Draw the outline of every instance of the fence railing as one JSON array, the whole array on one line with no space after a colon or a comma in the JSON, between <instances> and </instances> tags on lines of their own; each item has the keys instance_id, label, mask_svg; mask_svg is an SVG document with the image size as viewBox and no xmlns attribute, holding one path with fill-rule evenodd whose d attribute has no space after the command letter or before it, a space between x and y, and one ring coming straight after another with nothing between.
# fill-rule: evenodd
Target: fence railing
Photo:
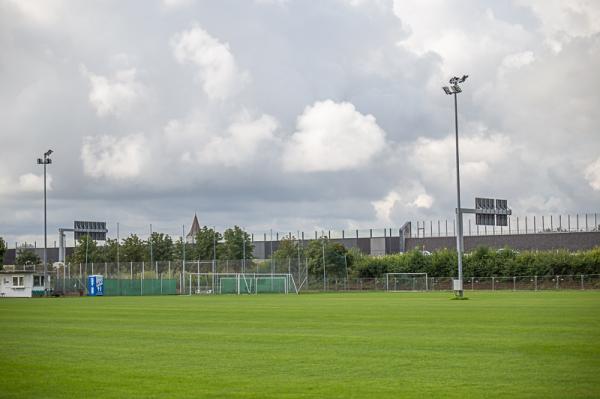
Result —
<instances>
[{"instance_id":1,"label":"fence railing","mask_svg":"<svg viewBox=\"0 0 600 399\"><path fill-rule=\"evenodd\" d=\"M144 296L144 286L154 288L145 290L146 294L158 294L163 293L162 287L176 287L165 293L187 293L187 276L191 273L224 273L291 274L300 291L328 292L333 291L386 291L386 276L375 278L356 278L343 276L335 276L310 273L307 259L276 261L271 259L247 261L223 261L155 262L151 264L144 262L69 264L51 270L51 289L66 294L78 294L85 289L88 276L94 274L103 275L105 279L121 281L137 281L135 290L140 290ZM494 290L533 291L570 289L579 290L600 289L600 274L578 274L572 275L468 277L464 279L464 290ZM427 286L429 291L451 291L453 277L428 277ZM34 269L41 274L43 267L38 264Z\"/></svg>"}]
</instances>

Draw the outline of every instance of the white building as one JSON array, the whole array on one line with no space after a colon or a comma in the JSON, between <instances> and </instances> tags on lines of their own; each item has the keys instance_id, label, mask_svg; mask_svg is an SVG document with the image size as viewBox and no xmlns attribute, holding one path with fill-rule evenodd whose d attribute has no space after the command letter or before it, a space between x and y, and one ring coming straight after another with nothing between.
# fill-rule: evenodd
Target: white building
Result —
<instances>
[{"instance_id":1,"label":"white building","mask_svg":"<svg viewBox=\"0 0 600 399\"><path fill-rule=\"evenodd\" d=\"M43 273L33 271L19 270L0 270L0 297L23 297L44 296L44 277Z\"/></svg>"}]
</instances>

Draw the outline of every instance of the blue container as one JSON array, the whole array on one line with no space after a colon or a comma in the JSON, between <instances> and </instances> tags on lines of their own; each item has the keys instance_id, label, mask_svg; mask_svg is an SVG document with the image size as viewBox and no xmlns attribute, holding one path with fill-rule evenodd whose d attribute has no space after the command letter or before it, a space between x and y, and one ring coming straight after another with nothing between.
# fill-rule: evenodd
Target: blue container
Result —
<instances>
[{"instance_id":1,"label":"blue container","mask_svg":"<svg viewBox=\"0 0 600 399\"><path fill-rule=\"evenodd\" d=\"M90 296L103 296L103 276L101 275L89 275L88 278L87 291L88 289L87 295Z\"/></svg>"}]
</instances>

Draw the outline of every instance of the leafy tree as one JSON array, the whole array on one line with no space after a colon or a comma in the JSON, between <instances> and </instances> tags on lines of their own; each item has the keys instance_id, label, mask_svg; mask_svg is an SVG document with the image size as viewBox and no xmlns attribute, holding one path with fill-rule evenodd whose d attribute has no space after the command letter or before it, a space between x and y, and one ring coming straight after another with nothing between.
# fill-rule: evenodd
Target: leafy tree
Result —
<instances>
[{"instance_id":1,"label":"leafy tree","mask_svg":"<svg viewBox=\"0 0 600 399\"><path fill-rule=\"evenodd\" d=\"M341 244L332 242L325 237L321 237L320 239L311 241L307 247L306 252L306 256L308 260L308 264L309 272L316 276L322 276L325 263L325 271L327 276L332 276L345 277L346 273L346 269L347 259L346 255L347 251L345 247Z\"/></svg>"},{"instance_id":2,"label":"leafy tree","mask_svg":"<svg viewBox=\"0 0 600 399\"><path fill-rule=\"evenodd\" d=\"M104 246L98 247L99 255L98 257L100 262L117 262L117 253L121 251L118 247L118 240L114 239L107 238ZM119 261L120 257L119 255Z\"/></svg>"},{"instance_id":3,"label":"leafy tree","mask_svg":"<svg viewBox=\"0 0 600 399\"><path fill-rule=\"evenodd\" d=\"M0 270L2 269L3 265L3 261L4 255L6 251L7 247L6 243L2 237L0 237Z\"/></svg>"},{"instance_id":4,"label":"leafy tree","mask_svg":"<svg viewBox=\"0 0 600 399\"><path fill-rule=\"evenodd\" d=\"M149 253L147 247L147 243L139 238L136 234L131 234L130 236L124 239L122 244L120 248L120 260L127 262L140 262L145 261L149 259Z\"/></svg>"},{"instance_id":5,"label":"leafy tree","mask_svg":"<svg viewBox=\"0 0 600 399\"><path fill-rule=\"evenodd\" d=\"M197 234L195 238L195 242L192 247L192 251L188 254L187 247L186 248L186 260L196 259L197 260L208 260L213 259L214 256L219 257L218 255L220 251L219 244L222 238L221 234L213 229L206 226L204 226ZM214 255L215 248L217 253Z\"/></svg>"},{"instance_id":6,"label":"leafy tree","mask_svg":"<svg viewBox=\"0 0 600 399\"><path fill-rule=\"evenodd\" d=\"M185 247L185 257L188 258L191 252L192 248L192 246L188 244L186 244L184 240L183 241L181 237L173 243L172 260L175 261L179 261L183 260L184 252L184 245Z\"/></svg>"},{"instance_id":7,"label":"leafy tree","mask_svg":"<svg viewBox=\"0 0 600 399\"><path fill-rule=\"evenodd\" d=\"M28 248L24 248L19 250L15 260L15 265L37 265L41 263L41 260L37 254L33 250Z\"/></svg>"},{"instance_id":8,"label":"leafy tree","mask_svg":"<svg viewBox=\"0 0 600 399\"><path fill-rule=\"evenodd\" d=\"M223 249L221 254L221 258L230 260L239 259L244 259L244 254L246 259L253 259L253 254L254 246L251 241L250 235L237 226L234 227L226 230L223 235L224 240Z\"/></svg>"},{"instance_id":9,"label":"leafy tree","mask_svg":"<svg viewBox=\"0 0 600 399\"><path fill-rule=\"evenodd\" d=\"M161 233L153 232L149 238L148 243L149 247L151 244L152 261L169 261L173 259L174 250L174 246L171 236Z\"/></svg>"},{"instance_id":10,"label":"leafy tree","mask_svg":"<svg viewBox=\"0 0 600 399\"><path fill-rule=\"evenodd\" d=\"M296 238L292 236L286 236L279 241L278 249L273 253L272 258L279 261L290 259L290 258L295 259L304 257L304 248L300 244Z\"/></svg>"},{"instance_id":11,"label":"leafy tree","mask_svg":"<svg viewBox=\"0 0 600 399\"><path fill-rule=\"evenodd\" d=\"M103 261L101 252L95 240L94 240L88 235L84 235L79 238L72 254L68 257L67 261L70 263L76 263L74 264L83 263L99 262Z\"/></svg>"}]
</instances>

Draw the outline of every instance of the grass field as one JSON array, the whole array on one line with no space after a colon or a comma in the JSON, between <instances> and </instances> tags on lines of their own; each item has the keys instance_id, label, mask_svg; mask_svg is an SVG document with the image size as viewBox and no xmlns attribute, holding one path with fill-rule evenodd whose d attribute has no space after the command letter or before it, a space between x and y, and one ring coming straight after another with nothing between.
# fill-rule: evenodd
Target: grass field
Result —
<instances>
[{"instance_id":1,"label":"grass field","mask_svg":"<svg viewBox=\"0 0 600 399\"><path fill-rule=\"evenodd\" d=\"M189 297L125 297L0 300L0 398L274 398L522 398L600 398L600 292L558 292L469 292L469 301L450 301L450 293L376 293Z\"/></svg>"}]
</instances>

